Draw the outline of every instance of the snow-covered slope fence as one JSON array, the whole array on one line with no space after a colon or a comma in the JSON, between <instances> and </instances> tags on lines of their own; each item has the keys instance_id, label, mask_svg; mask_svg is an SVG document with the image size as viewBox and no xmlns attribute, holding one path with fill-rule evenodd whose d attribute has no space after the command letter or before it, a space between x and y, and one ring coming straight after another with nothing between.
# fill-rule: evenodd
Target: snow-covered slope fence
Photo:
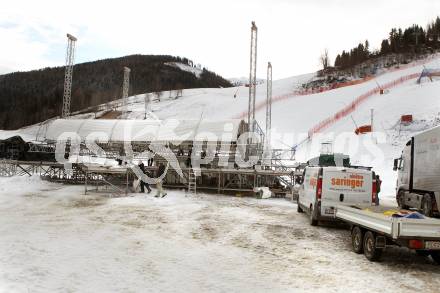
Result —
<instances>
[{"instance_id":1,"label":"snow-covered slope fence","mask_svg":"<svg viewBox=\"0 0 440 293\"><path fill-rule=\"evenodd\" d=\"M377 87L359 96L352 102L333 115L323 120L317 124L308 131L309 137L311 137L316 133L320 132L327 128L341 119L344 118L356 110L357 107L371 97L379 93L381 89L384 90L392 88L397 86L409 80L418 78L420 74L418 73L413 73L399 78L393 81L389 82L385 84L381 87Z\"/></svg>"}]
</instances>

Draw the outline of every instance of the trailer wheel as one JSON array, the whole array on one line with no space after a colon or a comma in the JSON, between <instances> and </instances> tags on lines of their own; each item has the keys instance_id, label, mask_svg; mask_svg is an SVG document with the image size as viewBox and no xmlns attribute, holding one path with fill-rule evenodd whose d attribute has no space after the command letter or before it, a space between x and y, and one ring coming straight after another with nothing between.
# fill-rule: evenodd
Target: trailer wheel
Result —
<instances>
[{"instance_id":1,"label":"trailer wheel","mask_svg":"<svg viewBox=\"0 0 440 293\"><path fill-rule=\"evenodd\" d=\"M310 208L310 225L313 226L317 226L318 224L318 222L314 215L314 210L312 205Z\"/></svg>"},{"instance_id":2,"label":"trailer wheel","mask_svg":"<svg viewBox=\"0 0 440 293\"><path fill-rule=\"evenodd\" d=\"M405 205L405 197L404 199L405 192L402 190L400 190L397 195L396 198L398 206L402 209L408 209L408 207L409 206Z\"/></svg>"},{"instance_id":3,"label":"trailer wheel","mask_svg":"<svg viewBox=\"0 0 440 293\"><path fill-rule=\"evenodd\" d=\"M422 205L422 211L424 215L428 217L432 217L432 199L430 195L429 194L425 194L423 198Z\"/></svg>"},{"instance_id":4,"label":"trailer wheel","mask_svg":"<svg viewBox=\"0 0 440 293\"><path fill-rule=\"evenodd\" d=\"M353 251L358 254L364 253L363 252L364 248L363 247L363 232L360 227L356 226L352 229L351 237L353 250Z\"/></svg>"},{"instance_id":5,"label":"trailer wheel","mask_svg":"<svg viewBox=\"0 0 440 293\"><path fill-rule=\"evenodd\" d=\"M371 261L377 261L379 260L382 253L382 249L380 249L376 248L376 238L372 231L367 231L364 236L364 254L367 259Z\"/></svg>"},{"instance_id":6,"label":"trailer wheel","mask_svg":"<svg viewBox=\"0 0 440 293\"><path fill-rule=\"evenodd\" d=\"M440 264L440 252L438 251L431 251L430 254L432 259L438 264Z\"/></svg>"}]
</instances>

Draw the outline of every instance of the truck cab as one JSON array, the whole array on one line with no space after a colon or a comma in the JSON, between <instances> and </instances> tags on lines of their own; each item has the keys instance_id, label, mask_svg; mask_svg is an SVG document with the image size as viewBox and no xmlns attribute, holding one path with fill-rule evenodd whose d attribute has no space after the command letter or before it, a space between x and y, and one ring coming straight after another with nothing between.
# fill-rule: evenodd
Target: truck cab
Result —
<instances>
[{"instance_id":1,"label":"truck cab","mask_svg":"<svg viewBox=\"0 0 440 293\"><path fill-rule=\"evenodd\" d=\"M431 217L439 214L440 192L440 127L435 127L426 131L417 134L408 141L402 151L401 157L394 160L394 170L397 171L396 194L396 200L399 207L403 209L413 208L419 210L426 216Z\"/></svg>"},{"instance_id":2,"label":"truck cab","mask_svg":"<svg viewBox=\"0 0 440 293\"><path fill-rule=\"evenodd\" d=\"M408 190L409 188L410 169L411 163L411 141L409 141L406 145L402 152L402 153L401 157L394 160L394 171L398 171L397 178L397 190Z\"/></svg>"}]
</instances>

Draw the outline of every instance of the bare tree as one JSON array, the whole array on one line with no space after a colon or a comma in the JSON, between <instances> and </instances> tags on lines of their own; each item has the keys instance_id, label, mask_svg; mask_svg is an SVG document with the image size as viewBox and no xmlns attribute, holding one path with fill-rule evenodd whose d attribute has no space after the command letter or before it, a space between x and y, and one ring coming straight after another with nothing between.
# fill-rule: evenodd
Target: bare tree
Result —
<instances>
[{"instance_id":1,"label":"bare tree","mask_svg":"<svg viewBox=\"0 0 440 293\"><path fill-rule=\"evenodd\" d=\"M329 54L328 53L328 49L325 49L325 50L321 55L319 59L320 60L320 64L321 64L324 70L328 68L330 64Z\"/></svg>"}]
</instances>

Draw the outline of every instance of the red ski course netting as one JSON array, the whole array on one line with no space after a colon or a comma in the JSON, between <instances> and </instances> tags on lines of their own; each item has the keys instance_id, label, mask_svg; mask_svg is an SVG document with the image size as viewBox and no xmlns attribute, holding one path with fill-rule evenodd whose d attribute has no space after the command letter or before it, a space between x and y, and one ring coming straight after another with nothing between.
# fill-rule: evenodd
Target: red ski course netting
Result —
<instances>
[{"instance_id":1,"label":"red ski course netting","mask_svg":"<svg viewBox=\"0 0 440 293\"><path fill-rule=\"evenodd\" d=\"M419 78L420 73L414 73L402 77L370 90L359 96L349 104L331 116L321 121L308 130L309 137L311 137L315 134L320 132L355 111L356 108L371 97L379 93L384 90L390 89L412 79ZM320 93L339 88L360 84L371 80L383 74L398 71L428 63L433 59L437 58L437 54L435 54L426 59L414 62L413 63L388 70L376 76L370 76L357 80L310 89L302 89L289 93L273 97L272 99L272 103L276 103L288 99L308 95ZM255 108L256 112L266 107L266 101L258 102ZM235 118L242 119L247 116L247 110L234 117Z\"/></svg>"}]
</instances>

